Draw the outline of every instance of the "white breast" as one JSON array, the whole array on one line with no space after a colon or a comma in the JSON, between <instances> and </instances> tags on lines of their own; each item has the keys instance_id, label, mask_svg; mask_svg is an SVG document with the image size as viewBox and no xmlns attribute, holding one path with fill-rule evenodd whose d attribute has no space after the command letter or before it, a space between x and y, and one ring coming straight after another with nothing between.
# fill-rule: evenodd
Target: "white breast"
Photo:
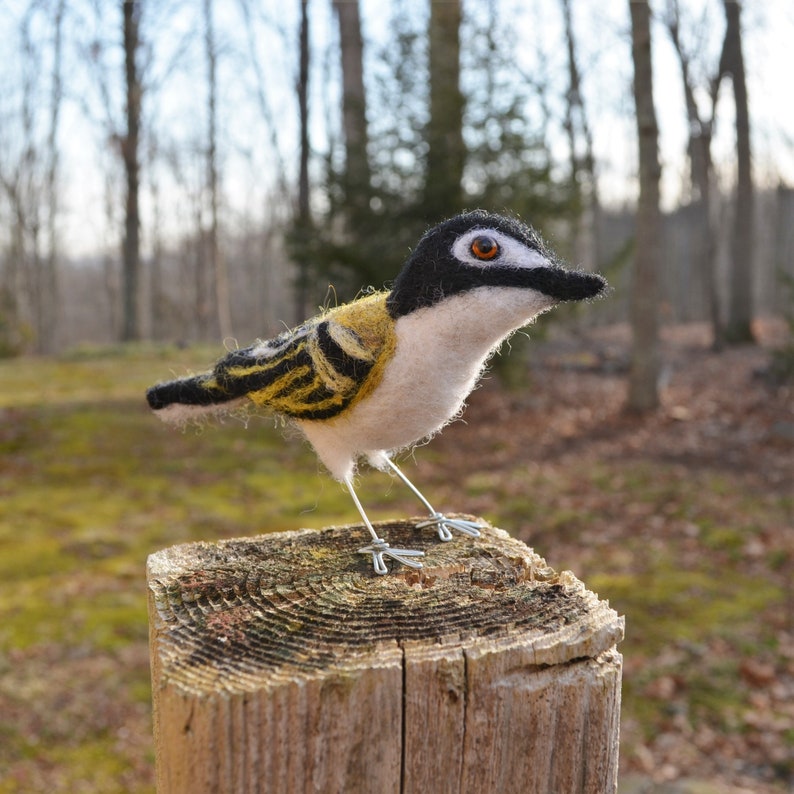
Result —
<instances>
[{"instance_id":1,"label":"white breast","mask_svg":"<svg viewBox=\"0 0 794 794\"><path fill-rule=\"evenodd\" d=\"M340 479L351 475L357 458L365 454L376 463L379 456L414 444L434 434L461 412L465 400L474 387L489 356L504 338L553 304L548 297L527 289L480 288L447 299L434 306L418 310L397 320L397 347L393 358L386 368L381 382L373 393L342 415L326 422L299 422L300 427L333 477Z\"/></svg>"}]
</instances>

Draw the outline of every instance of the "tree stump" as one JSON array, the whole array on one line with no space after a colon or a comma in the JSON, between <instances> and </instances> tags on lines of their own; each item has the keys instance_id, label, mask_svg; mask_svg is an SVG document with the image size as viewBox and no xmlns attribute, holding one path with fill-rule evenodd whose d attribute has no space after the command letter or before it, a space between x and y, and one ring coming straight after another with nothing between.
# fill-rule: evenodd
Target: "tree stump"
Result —
<instances>
[{"instance_id":1,"label":"tree stump","mask_svg":"<svg viewBox=\"0 0 794 794\"><path fill-rule=\"evenodd\" d=\"M623 619L568 572L555 573L533 551L501 530L486 527L479 540L461 538L445 544L407 521L376 523L376 530L394 546L424 548L423 571L398 566L386 577L373 574L370 557L354 553L368 538L363 526L334 527L172 547L149 556L150 630L158 791L162 794L217 792L436 794L611 792L617 787L621 657L615 646L623 637Z\"/></svg>"}]
</instances>

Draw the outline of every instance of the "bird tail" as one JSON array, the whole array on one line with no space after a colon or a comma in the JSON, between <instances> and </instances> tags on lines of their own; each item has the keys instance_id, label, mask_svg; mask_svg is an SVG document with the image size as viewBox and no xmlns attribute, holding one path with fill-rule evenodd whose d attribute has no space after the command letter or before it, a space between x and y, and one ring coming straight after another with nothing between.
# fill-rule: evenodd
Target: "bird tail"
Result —
<instances>
[{"instance_id":1,"label":"bird tail","mask_svg":"<svg viewBox=\"0 0 794 794\"><path fill-rule=\"evenodd\" d=\"M206 414L222 413L232 408L231 402L239 403L239 395L231 394L217 383L214 373L209 372L157 384L147 390L146 396L149 406L164 419L180 425L193 419L197 419Z\"/></svg>"}]
</instances>

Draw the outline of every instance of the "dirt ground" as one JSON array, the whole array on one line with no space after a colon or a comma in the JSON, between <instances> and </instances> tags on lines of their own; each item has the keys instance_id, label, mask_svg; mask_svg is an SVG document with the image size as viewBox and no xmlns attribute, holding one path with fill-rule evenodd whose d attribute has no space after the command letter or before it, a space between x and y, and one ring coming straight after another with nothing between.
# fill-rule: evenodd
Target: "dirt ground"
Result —
<instances>
[{"instance_id":1,"label":"dirt ground","mask_svg":"<svg viewBox=\"0 0 794 794\"><path fill-rule=\"evenodd\" d=\"M406 470L439 509L479 514L531 545L557 570L569 569L626 618L626 637L619 648L624 657L620 791L629 794L777 794L794 791L794 383L774 385L765 377L772 347L785 341L785 326L762 322L757 329L763 344L712 353L706 328L694 324L663 329L661 408L648 416L631 416L624 412L629 329L610 327L573 333L552 325L545 338L537 328L529 345L514 344L514 353L526 357L528 375L511 391L491 374L471 397L465 415L409 460ZM158 432L142 401L143 387L168 365L152 353L149 358L47 363L49 398L39 396L42 363L11 362L5 372L16 379L0 438L0 511L11 528L0 534L6 566L0 594L0 643L9 643L0 655L0 792L148 792L154 789L146 615L140 577L146 554L171 543L255 534L259 528L289 528L355 521L354 509L342 491L318 472L312 453L281 433L248 432L233 426L199 435ZM360 476L374 518L411 514L416 500L374 473ZM92 393L105 381L106 393L87 404L83 395L86 377Z\"/></svg>"},{"instance_id":2,"label":"dirt ground","mask_svg":"<svg viewBox=\"0 0 794 794\"><path fill-rule=\"evenodd\" d=\"M625 657L620 791L632 792L794 792L794 383L775 385L767 379L770 347L781 344L785 328L770 322L756 327L763 344L712 353L705 325L676 326L663 330L661 408L650 416L630 416L624 411L630 334L625 326L609 327L579 335L553 336L531 348L532 380L513 394L488 383L471 397L466 425L455 424L433 443L445 469L456 466L458 482L470 482L471 461L500 487L484 488L473 512L508 515L506 528L532 545L556 568L569 568L627 616L627 638L621 648ZM515 470L525 471L525 481L546 483L555 496L526 521L504 509ZM557 520L554 515L566 506L579 520ZM679 600L680 636L670 605ZM767 585L774 588L769 598L752 601Z\"/></svg>"}]
</instances>

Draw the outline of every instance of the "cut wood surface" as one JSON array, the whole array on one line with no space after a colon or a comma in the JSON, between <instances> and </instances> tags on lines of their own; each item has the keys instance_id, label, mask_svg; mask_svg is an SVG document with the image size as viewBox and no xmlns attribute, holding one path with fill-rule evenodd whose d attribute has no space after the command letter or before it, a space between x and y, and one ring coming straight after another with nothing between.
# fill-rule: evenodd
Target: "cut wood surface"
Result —
<instances>
[{"instance_id":1,"label":"cut wood surface","mask_svg":"<svg viewBox=\"0 0 794 794\"><path fill-rule=\"evenodd\" d=\"M615 647L623 635L623 619L568 572L554 573L536 553L501 530L488 527L478 541L461 538L445 544L406 521L375 524L394 547L424 548L423 571L398 567L385 577L373 574L369 555L355 554L368 535L361 525L297 531L233 540L175 546L150 556L148 566L158 788L159 792L431 792L549 792L607 792L616 790L621 658Z\"/></svg>"}]
</instances>

